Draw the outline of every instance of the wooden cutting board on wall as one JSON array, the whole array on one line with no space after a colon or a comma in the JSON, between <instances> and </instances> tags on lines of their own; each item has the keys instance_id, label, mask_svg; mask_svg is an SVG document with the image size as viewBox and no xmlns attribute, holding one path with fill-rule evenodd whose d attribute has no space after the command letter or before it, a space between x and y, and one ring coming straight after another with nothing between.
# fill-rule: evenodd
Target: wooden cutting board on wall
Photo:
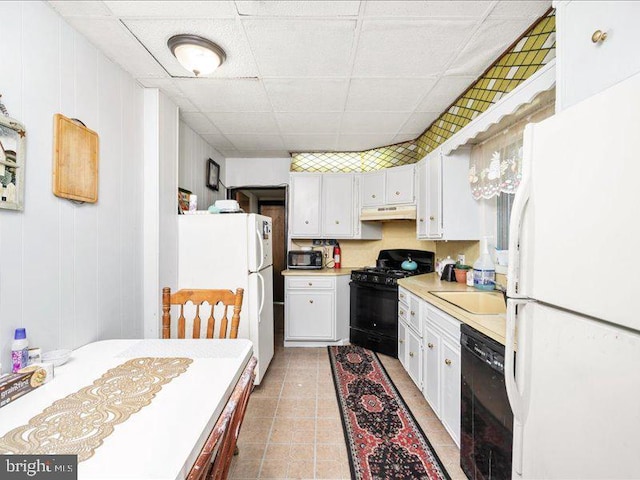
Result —
<instances>
[{"instance_id":1,"label":"wooden cutting board on wall","mask_svg":"<svg viewBox=\"0 0 640 480\"><path fill-rule=\"evenodd\" d=\"M54 120L53 184L53 192L56 196L76 201L91 203L97 202L98 194L99 135L79 122L55 113Z\"/></svg>"}]
</instances>

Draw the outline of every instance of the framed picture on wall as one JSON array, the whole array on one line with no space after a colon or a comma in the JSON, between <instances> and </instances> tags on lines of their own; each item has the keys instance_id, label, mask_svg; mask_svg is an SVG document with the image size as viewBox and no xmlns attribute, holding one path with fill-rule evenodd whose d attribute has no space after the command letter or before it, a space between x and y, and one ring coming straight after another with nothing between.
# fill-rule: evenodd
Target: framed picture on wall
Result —
<instances>
[{"instance_id":1,"label":"framed picture on wall","mask_svg":"<svg viewBox=\"0 0 640 480\"><path fill-rule=\"evenodd\" d=\"M207 187L218 192L219 188L219 180L220 166L213 160L209 157L207 165Z\"/></svg>"}]
</instances>

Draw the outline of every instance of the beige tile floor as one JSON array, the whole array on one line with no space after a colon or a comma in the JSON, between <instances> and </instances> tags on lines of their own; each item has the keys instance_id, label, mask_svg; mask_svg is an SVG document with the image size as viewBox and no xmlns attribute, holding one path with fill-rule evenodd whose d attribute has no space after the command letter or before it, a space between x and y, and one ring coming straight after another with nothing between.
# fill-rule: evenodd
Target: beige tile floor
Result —
<instances>
[{"instance_id":1,"label":"beige tile floor","mask_svg":"<svg viewBox=\"0 0 640 480\"><path fill-rule=\"evenodd\" d=\"M238 442L240 452L233 460L230 472L231 479L350 479L350 474L344 437L326 348L286 348L278 346L268 371L260 386L256 388L252 394ZM420 424L452 478L456 480L466 478L459 466L459 450L397 359L380 355L381 360L405 401ZM276 333L276 345L282 345L282 333Z\"/></svg>"}]
</instances>

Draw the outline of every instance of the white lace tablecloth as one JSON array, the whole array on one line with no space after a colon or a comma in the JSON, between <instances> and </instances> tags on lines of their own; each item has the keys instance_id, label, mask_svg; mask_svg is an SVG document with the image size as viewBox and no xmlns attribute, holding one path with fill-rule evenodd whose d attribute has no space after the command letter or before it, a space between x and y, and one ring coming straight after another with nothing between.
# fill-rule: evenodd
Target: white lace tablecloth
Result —
<instances>
[{"instance_id":1,"label":"white lace tablecloth","mask_svg":"<svg viewBox=\"0 0 640 480\"><path fill-rule=\"evenodd\" d=\"M116 356L121 357L131 358L140 357L186 357L194 359L199 358L233 358L237 356L246 349L246 345L244 341L236 341L225 339L187 339L183 340L177 339L150 339L140 341L123 351Z\"/></svg>"}]
</instances>

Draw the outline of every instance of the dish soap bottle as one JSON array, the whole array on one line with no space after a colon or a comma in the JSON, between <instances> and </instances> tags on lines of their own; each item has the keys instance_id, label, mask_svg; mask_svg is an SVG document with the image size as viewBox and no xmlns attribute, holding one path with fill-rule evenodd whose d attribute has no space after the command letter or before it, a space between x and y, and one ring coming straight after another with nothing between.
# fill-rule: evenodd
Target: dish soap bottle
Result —
<instances>
[{"instance_id":1,"label":"dish soap bottle","mask_svg":"<svg viewBox=\"0 0 640 480\"><path fill-rule=\"evenodd\" d=\"M473 265L473 279L474 287L483 290L493 290L495 287L495 265L491 258L488 245L490 237L483 237L481 244L481 254L480 256Z\"/></svg>"},{"instance_id":2,"label":"dish soap bottle","mask_svg":"<svg viewBox=\"0 0 640 480\"><path fill-rule=\"evenodd\" d=\"M25 328L16 328L14 335L14 340L11 345L12 371L14 373L28 365L28 341L26 337L26 332Z\"/></svg>"}]
</instances>

